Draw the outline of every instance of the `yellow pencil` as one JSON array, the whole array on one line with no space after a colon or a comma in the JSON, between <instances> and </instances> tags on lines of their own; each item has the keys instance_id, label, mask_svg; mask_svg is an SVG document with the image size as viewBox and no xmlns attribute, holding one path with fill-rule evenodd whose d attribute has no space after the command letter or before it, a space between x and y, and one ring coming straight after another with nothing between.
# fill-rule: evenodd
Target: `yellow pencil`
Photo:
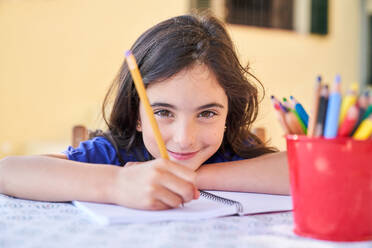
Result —
<instances>
[{"instance_id":1,"label":"yellow pencil","mask_svg":"<svg viewBox=\"0 0 372 248\"><path fill-rule=\"evenodd\" d=\"M169 157L163 140L158 126L154 116L153 111L150 105L146 92L142 78L136 62L136 60L131 51L127 51L125 54L128 66L131 74L138 94L141 102L142 102L145 108L146 113L150 121L155 137L158 147L160 151L161 157L165 159L169 159Z\"/></svg>"},{"instance_id":2,"label":"yellow pencil","mask_svg":"<svg viewBox=\"0 0 372 248\"><path fill-rule=\"evenodd\" d=\"M370 117L361 122L361 123L357 129L353 136L354 139L361 140L365 140L369 138L372 134L372 115L370 115Z\"/></svg>"},{"instance_id":3,"label":"yellow pencil","mask_svg":"<svg viewBox=\"0 0 372 248\"><path fill-rule=\"evenodd\" d=\"M346 116L347 112L351 106L355 104L357 100L357 96L359 87L357 83L353 83L347 93L342 100L341 106L340 109L339 122L339 124L340 126Z\"/></svg>"}]
</instances>

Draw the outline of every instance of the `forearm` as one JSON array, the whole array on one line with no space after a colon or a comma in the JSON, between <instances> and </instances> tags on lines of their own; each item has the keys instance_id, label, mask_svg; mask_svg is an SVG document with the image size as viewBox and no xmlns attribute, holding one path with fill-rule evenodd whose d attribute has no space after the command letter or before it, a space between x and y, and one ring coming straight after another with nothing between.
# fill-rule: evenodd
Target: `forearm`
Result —
<instances>
[{"instance_id":1,"label":"forearm","mask_svg":"<svg viewBox=\"0 0 372 248\"><path fill-rule=\"evenodd\" d=\"M286 152L281 152L262 156L256 158L237 161L214 164L203 165L197 172L197 184L198 188L203 189L220 190L241 191L262 193L283 194L290 194L289 183L289 177Z\"/></svg>"},{"instance_id":2,"label":"forearm","mask_svg":"<svg viewBox=\"0 0 372 248\"><path fill-rule=\"evenodd\" d=\"M117 168L113 166L89 164L44 156L16 156L6 158L0 161L0 193L11 195L17 197L36 200L55 201L63 201L78 200L89 201L110 202L110 196L108 195L110 184L114 180Z\"/></svg>"}]
</instances>

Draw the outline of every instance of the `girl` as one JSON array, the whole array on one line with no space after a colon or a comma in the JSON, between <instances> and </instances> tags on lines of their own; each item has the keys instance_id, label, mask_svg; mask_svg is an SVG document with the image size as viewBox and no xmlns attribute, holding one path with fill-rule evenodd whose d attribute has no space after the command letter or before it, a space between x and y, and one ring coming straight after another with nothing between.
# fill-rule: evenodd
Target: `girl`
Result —
<instances>
[{"instance_id":1,"label":"girl","mask_svg":"<svg viewBox=\"0 0 372 248\"><path fill-rule=\"evenodd\" d=\"M257 90L249 80L256 78L241 66L236 55L232 42L221 22L209 16L183 15L164 21L147 30L135 43L131 49L135 57L147 88L147 93L171 160L161 159L152 130L136 91L126 63L122 65L118 74L104 100L102 112L109 129L105 132L95 132L95 137L82 143L75 149L70 147L62 154L39 156L28 156L8 157L0 161L0 193L36 200L57 201L79 200L119 204L133 208L157 210L176 207L199 197L198 189L206 189L261 192L266 193L289 194L289 188L286 155L266 146L248 130L257 116L258 108ZM105 111L108 107L112 105L110 116L106 118Z\"/></svg>"}]
</instances>

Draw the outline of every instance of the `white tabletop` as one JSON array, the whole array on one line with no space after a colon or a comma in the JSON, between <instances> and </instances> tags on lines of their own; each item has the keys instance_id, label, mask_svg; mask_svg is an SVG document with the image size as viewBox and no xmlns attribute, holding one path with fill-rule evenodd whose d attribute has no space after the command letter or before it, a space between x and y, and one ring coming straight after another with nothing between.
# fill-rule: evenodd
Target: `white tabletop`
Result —
<instances>
[{"instance_id":1,"label":"white tabletop","mask_svg":"<svg viewBox=\"0 0 372 248\"><path fill-rule=\"evenodd\" d=\"M252 215L241 217L235 216L199 221L173 222L162 222L150 224L131 224L107 226L102 226L91 221L89 217L69 203L57 203L33 201L13 198L0 194L0 248L15 247L87 247L91 248L100 247L186 247L209 247L213 248L226 247L294 247L298 248L307 247L317 248L338 247L358 248L372 247L372 242L329 242L300 237L293 234L293 220L291 212Z\"/></svg>"}]
</instances>

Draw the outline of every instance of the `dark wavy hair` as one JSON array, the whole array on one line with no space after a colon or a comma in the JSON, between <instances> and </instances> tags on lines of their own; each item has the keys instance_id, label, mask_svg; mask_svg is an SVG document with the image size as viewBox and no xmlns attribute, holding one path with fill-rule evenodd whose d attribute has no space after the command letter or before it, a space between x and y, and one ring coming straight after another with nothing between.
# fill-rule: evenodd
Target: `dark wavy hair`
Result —
<instances>
[{"instance_id":1,"label":"dark wavy hair","mask_svg":"<svg viewBox=\"0 0 372 248\"><path fill-rule=\"evenodd\" d=\"M204 64L215 74L218 81L228 97L228 111L226 123L226 130L220 151L231 150L241 157L250 158L277 151L275 148L266 146L261 140L249 131L257 116L258 110L258 91L254 83L255 81L263 88L259 80L249 72L249 67L243 67L238 60L232 41L225 29L223 23L209 14L193 14L178 16L164 21L154 26L141 35L133 45L131 50L137 61L145 85L169 78L181 71L192 66L196 62ZM102 107L103 117L109 129L104 133L95 133L95 135L102 135L109 138L116 148L124 149L133 152L143 146L142 134L136 130L137 121L139 116L139 99L125 60L105 97ZM108 108L112 108L108 119L106 115ZM145 158L138 156L140 161Z\"/></svg>"}]
</instances>

